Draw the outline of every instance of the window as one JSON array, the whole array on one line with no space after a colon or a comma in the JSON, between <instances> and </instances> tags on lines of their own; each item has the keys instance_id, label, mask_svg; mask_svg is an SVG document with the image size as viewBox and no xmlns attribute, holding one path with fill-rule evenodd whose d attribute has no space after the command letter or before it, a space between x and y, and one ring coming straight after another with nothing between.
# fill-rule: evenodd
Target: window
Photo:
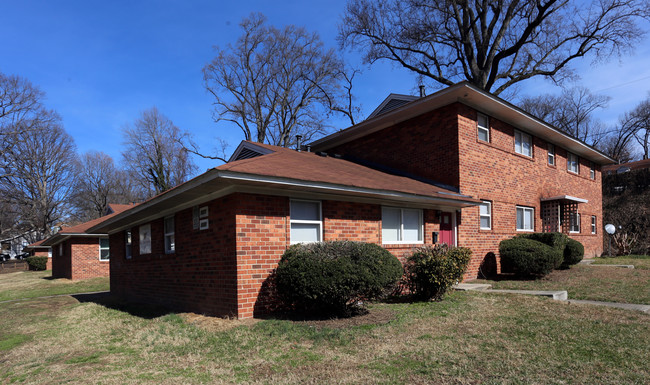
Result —
<instances>
[{"instance_id":1,"label":"window","mask_svg":"<svg viewBox=\"0 0 650 385\"><path fill-rule=\"evenodd\" d=\"M322 236L321 202L317 201L312 201L292 200L290 204L290 219L291 233L290 235L292 244L298 243L321 242Z\"/></svg>"},{"instance_id":2,"label":"window","mask_svg":"<svg viewBox=\"0 0 650 385\"><path fill-rule=\"evenodd\" d=\"M534 231L534 208L518 206L516 208L516 229L519 231Z\"/></svg>"},{"instance_id":3,"label":"window","mask_svg":"<svg viewBox=\"0 0 650 385\"><path fill-rule=\"evenodd\" d=\"M164 218L164 237L165 253L169 254L175 252L175 247L174 224L174 216Z\"/></svg>"},{"instance_id":4,"label":"window","mask_svg":"<svg viewBox=\"0 0 650 385\"><path fill-rule=\"evenodd\" d=\"M515 152L532 158L532 137L525 133L519 131L515 131Z\"/></svg>"},{"instance_id":5,"label":"window","mask_svg":"<svg viewBox=\"0 0 650 385\"><path fill-rule=\"evenodd\" d=\"M145 254L151 254L151 224L147 224L139 227L139 243L140 255Z\"/></svg>"},{"instance_id":6,"label":"window","mask_svg":"<svg viewBox=\"0 0 650 385\"><path fill-rule=\"evenodd\" d=\"M60 243L59 246L59 251L58 256L63 256L63 243Z\"/></svg>"},{"instance_id":7,"label":"window","mask_svg":"<svg viewBox=\"0 0 650 385\"><path fill-rule=\"evenodd\" d=\"M590 179L595 179L595 164L594 162L590 162Z\"/></svg>"},{"instance_id":8,"label":"window","mask_svg":"<svg viewBox=\"0 0 650 385\"><path fill-rule=\"evenodd\" d=\"M570 216L570 233L580 233L580 214L576 213L572 213Z\"/></svg>"},{"instance_id":9,"label":"window","mask_svg":"<svg viewBox=\"0 0 650 385\"><path fill-rule=\"evenodd\" d=\"M489 142L489 123L488 118L485 114L478 113L477 123L478 131L478 139L484 141Z\"/></svg>"},{"instance_id":10,"label":"window","mask_svg":"<svg viewBox=\"0 0 650 385\"><path fill-rule=\"evenodd\" d=\"M386 207L382 207L382 243L421 243L423 240L422 236L423 232L422 225L422 210L418 209L406 209Z\"/></svg>"},{"instance_id":11,"label":"window","mask_svg":"<svg viewBox=\"0 0 650 385\"><path fill-rule=\"evenodd\" d=\"M596 234L596 226L597 222L596 220L596 216L591 216L591 232L592 234Z\"/></svg>"},{"instance_id":12,"label":"window","mask_svg":"<svg viewBox=\"0 0 650 385\"><path fill-rule=\"evenodd\" d=\"M125 258L127 259L131 259L132 257L132 241L131 232L132 231L129 230L125 231Z\"/></svg>"},{"instance_id":13,"label":"window","mask_svg":"<svg viewBox=\"0 0 650 385\"><path fill-rule=\"evenodd\" d=\"M567 161L567 170L574 173L579 174L579 163L578 158L575 154L569 153L568 152Z\"/></svg>"},{"instance_id":14,"label":"window","mask_svg":"<svg viewBox=\"0 0 650 385\"><path fill-rule=\"evenodd\" d=\"M99 259L102 261L108 261L110 256L109 244L109 240L105 238L101 238L99 241L99 252L100 254Z\"/></svg>"},{"instance_id":15,"label":"window","mask_svg":"<svg viewBox=\"0 0 650 385\"><path fill-rule=\"evenodd\" d=\"M491 202L487 201L483 201L479 206L480 210L480 229L486 230L490 230L491 228L491 219L492 213L491 206Z\"/></svg>"},{"instance_id":16,"label":"window","mask_svg":"<svg viewBox=\"0 0 650 385\"><path fill-rule=\"evenodd\" d=\"M555 149L554 145L549 143L547 146L548 158L548 164L552 166L556 165L555 164Z\"/></svg>"}]
</instances>

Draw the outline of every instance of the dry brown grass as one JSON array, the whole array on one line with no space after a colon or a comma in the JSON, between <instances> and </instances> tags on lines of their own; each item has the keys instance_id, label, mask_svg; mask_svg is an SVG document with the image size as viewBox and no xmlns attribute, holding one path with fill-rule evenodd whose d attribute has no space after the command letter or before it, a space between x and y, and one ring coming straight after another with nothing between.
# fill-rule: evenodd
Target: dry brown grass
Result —
<instances>
[{"instance_id":1,"label":"dry brown grass","mask_svg":"<svg viewBox=\"0 0 650 385\"><path fill-rule=\"evenodd\" d=\"M109 290L109 281L108 277L96 278L78 281L72 281L68 279L51 279L51 271L22 271L18 272L5 274L0 274L0 301L28 298L32 298L51 295L68 294Z\"/></svg>"},{"instance_id":2,"label":"dry brown grass","mask_svg":"<svg viewBox=\"0 0 650 385\"><path fill-rule=\"evenodd\" d=\"M375 304L368 315L352 320L307 321L255 320L244 321L217 319L190 313L144 316L118 310L94 302L80 303L70 296L0 304L0 331L19 323L24 326L12 331L30 336L24 342L0 353L0 382L40 383L167 384L230 383L271 384L354 384L383 383L387 384L562 383L641 383L650 376L646 355L650 340L650 316L616 309L568 305L540 298L469 293L455 293L441 303Z\"/></svg>"}]
</instances>

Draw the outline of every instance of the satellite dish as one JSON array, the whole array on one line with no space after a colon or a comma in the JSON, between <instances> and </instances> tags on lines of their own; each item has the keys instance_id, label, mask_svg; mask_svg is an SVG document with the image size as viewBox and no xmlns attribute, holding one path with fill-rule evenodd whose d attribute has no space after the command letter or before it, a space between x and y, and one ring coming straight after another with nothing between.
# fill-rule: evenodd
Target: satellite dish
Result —
<instances>
[{"instance_id":1,"label":"satellite dish","mask_svg":"<svg viewBox=\"0 0 650 385\"><path fill-rule=\"evenodd\" d=\"M612 224L607 224L605 227L605 231L609 234L611 235L615 233L616 229L616 226Z\"/></svg>"}]
</instances>

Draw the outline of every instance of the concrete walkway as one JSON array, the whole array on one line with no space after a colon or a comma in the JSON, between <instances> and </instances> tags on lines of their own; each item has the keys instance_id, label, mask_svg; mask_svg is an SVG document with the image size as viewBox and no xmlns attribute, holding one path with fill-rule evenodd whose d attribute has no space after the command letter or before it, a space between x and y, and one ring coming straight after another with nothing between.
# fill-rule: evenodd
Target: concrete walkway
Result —
<instances>
[{"instance_id":1,"label":"concrete walkway","mask_svg":"<svg viewBox=\"0 0 650 385\"><path fill-rule=\"evenodd\" d=\"M461 283L454 286L454 289L462 291L479 291L491 293L502 293L513 294L532 295L548 297L556 300L565 301L570 304L582 304L602 306L618 308L622 309L640 311L650 315L650 305L633 304L597 301L568 299L568 295L567 291L546 291L524 290L493 290L490 284L483 284Z\"/></svg>"},{"instance_id":2,"label":"concrete walkway","mask_svg":"<svg viewBox=\"0 0 650 385\"><path fill-rule=\"evenodd\" d=\"M109 291L99 291L95 292L89 292L77 293L63 294L53 295L34 297L28 297L16 299L1 301L0 300L0 304L13 302L17 302L38 299L53 298L57 297L70 296L81 295L102 294L106 294L111 292Z\"/></svg>"}]
</instances>

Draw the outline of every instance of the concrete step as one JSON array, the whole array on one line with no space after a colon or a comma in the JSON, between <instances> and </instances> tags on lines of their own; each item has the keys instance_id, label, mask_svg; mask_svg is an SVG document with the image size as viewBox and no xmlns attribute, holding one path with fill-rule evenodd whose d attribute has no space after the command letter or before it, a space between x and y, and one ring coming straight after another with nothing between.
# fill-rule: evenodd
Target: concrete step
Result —
<instances>
[{"instance_id":1,"label":"concrete step","mask_svg":"<svg viewBox=\"0 0 650 385\"><path fill-rule=\"evenodd\" d=\"M620 268L635 269L635 266L633 265L628 265L618 264L620 265L612 264L591 264L588 266L597 267L615 267Z\"/></svg>"},{"instance_id":2,"label":"concrete step","mask_svg":"<svg viewBox=\"0 0 650 385\"><path fill-rule=\"evenodd\" d=\"M455 289L461 291L482 291L489 290L492 286L493 285L487 284L479 284L465 283L461 283L454 286L452 287Z\"/></svg>"},{"instance_id":3,"label":"concrete step","mask_svg":"<svg viewBox=\"0 0 650 385\"><path fill-rule=\"evenodd\" d=\"M548 291L526 290L489 290L489 292L494 293L499 293L520 294L527 295L542 296L551 298L554 300L566 301L568 299L568 295L567 291Z\"/></svg>"}]
</instances>

